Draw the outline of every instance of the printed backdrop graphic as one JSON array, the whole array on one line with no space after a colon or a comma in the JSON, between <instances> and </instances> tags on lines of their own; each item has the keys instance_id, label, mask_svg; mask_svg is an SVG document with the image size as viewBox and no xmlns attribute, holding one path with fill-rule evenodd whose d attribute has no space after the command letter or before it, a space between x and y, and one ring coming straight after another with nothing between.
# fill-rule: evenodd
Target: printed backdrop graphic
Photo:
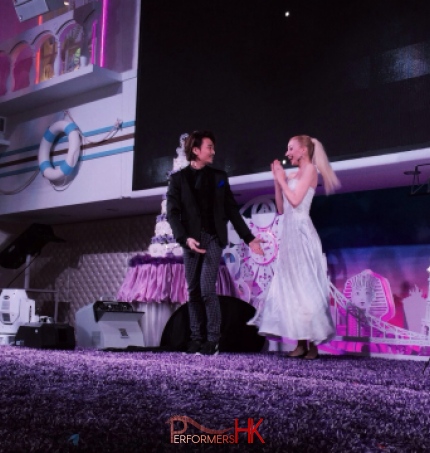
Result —
<instances>
[{"instance_id":1,"label":"printed backdrop graphic","mask_svg":"<svg viewBox=\"0 0 430 453\"><path fill-rule=\"evenodd\" d=\"M329 343L320 346L320 350L333 354L343 354L409 356L430 356L430 244L414 245L386 245L380 246L376 245L365 247L339 247L325 250L327 261L328 277L331 283L331 312L336 325L336 338ZM262 303L262 294L269 285L273 275L273 266L277 256L281 234L282 216L277 215L273 200L268 197L259 197L247 203L241 211L248 225L255 235L265 239L265 258L254 255L232 229L229 230L230 245L224 251L224 258L231 274L233 275L239 296L258 308Z\"/></svg>"}]
</instances>

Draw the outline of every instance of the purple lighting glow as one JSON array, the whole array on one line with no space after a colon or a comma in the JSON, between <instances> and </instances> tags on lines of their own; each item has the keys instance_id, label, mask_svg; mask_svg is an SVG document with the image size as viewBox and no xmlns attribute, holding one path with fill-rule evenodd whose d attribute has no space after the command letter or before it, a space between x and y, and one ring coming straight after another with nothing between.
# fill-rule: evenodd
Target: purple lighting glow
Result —
<instances>
[{"instance_id":1,"label":"purple lighting glow","mask_svg":"<svg viewBox=\"0 0 430 453\"><path fill-rule=\"evenodd\" d=\"M212 429L233 427L236 417L244 428L249 416L263 420L258 431L268 447L262 446L254 436L255 447L248 445L246 433L239 433L238 445L217 449L221 451L265 451L313 453L320 452L428 452L428 429L430 422L428 407L430 386L429 369L425 370L423 362L387 360L363 357L337 357L323 356L311 364L304 360L287 358L283 353L222 353L217 358L169 352L114 352L90 350L50 351L3 345L0 349L0 377L9 408L2 413L2 451L41 451L41 444L45 451L107 451L114 453L130 451L192 451L189 445L169 445L170 436L166 422L174 415L183 414ZM80 433L86 444L70 446L70 433ZM309 439L318 439L318 447L311 444Z\"/></svg>"}]
</instances>

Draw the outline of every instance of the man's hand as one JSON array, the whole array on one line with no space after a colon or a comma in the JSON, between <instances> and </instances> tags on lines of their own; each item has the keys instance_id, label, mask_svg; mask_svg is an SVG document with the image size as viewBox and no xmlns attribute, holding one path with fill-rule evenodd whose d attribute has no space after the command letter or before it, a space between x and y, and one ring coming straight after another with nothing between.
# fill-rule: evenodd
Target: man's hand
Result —
<instances>
[{"instance_id":1,"label":"man's hand","mask_svg":"<svg viewBox=\"0 0 430 453\"><path fill-rule=\"evenodd\" d=\"M264 252L260 244L266 242L260 238L256 238L248 244L252 252L263 256L264 254Z\"/></svg>"},{"instance_id":2,"label":"man's hand","mask_svg":"<svg viewBox=\"0 0 430 453\"><path fill-rule=\"evenodd\" d=\"M207 250L198 248L198 247L200 244L198 241L193 238L188 238L186 242L187 245L192 251L203 254L207 252L205 251Z\"/></svg>"}]
</instances>

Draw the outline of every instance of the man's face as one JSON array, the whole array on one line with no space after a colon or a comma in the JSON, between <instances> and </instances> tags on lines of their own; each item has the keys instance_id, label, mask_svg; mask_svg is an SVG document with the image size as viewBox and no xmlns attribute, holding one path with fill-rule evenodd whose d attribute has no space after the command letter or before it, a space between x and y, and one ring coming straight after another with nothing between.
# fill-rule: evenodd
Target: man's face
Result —
<instances>
[{"instance_id":1,"label":"man's face","mask_svg":"<svg viewBox=\"0 0 430 453\"><path fill-rule=\"evenodd\" d=\"M215 146L211 139L207 138L203 138L201 148L193 148L193 151L196 156L196 162L203 166L213 163L215 152Z\"/></svg>"}]
</instances>

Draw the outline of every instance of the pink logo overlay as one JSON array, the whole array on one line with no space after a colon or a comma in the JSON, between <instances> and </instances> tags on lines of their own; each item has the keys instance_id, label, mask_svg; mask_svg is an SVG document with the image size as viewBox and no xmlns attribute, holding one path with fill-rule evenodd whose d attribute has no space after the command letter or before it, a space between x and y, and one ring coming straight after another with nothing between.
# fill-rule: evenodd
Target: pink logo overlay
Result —
<instances>
[{"instance_id":1,"label":"pink logo overlay","mask_svg":"<svg viewBox=\"0 0 430 453\"><path fill-rule=\"evenodd\" d=\"M246 440L249 445L257 441L264 444L265 442L258 430L263 421L261 417L255 424L253 418L248 418L246 427L240 426L239 419L234 419L234 427L218 430L208 428L200 424L188 416L174 415L166 423L170 425L170 443L175 444L239 444L239 435L242 434L240 440ZM194 427L193 433L187 433L190 424Z\"/></svg>"}]
</instances>

